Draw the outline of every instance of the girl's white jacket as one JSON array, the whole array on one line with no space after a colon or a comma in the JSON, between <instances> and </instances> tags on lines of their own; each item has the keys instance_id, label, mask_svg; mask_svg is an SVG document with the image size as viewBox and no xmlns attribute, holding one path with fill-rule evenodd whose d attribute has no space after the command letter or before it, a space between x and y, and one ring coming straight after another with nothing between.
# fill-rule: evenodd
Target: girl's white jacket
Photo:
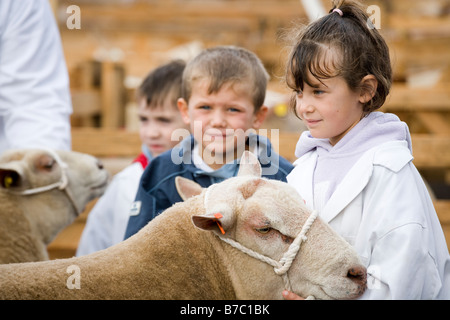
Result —
<instances>
[{"instance_id":1,"label":"girl's white jacket","mask_svg":"<svg viewBox=\"0 0 450 320\"><path fill-rule=\"evenodd\" d=\"M363 264L368 268L368 288L362 297L364 299L450 299L450 257L442 229L425 184L412 162L413 158L405 140L383 143L365 152L346 175L320 213L320 217L327 222L357 250ZM317 153L315 149L305 154L294 163L295 167L287 177L288 183L294 187L309 206L313 210L313 174L317 159Z\"/></svg>"}]
</instances>

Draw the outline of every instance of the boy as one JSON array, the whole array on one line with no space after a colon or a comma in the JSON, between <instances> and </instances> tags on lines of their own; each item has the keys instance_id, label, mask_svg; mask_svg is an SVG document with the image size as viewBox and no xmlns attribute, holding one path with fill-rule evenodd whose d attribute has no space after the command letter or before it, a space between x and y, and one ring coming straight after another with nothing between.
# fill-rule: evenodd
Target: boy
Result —
<instances>
[{"instance_id":1,"label":"boy","mask_svg":"<svg viewBox=\"0 0 450 320\"><path fill-rule=\"evenodd\" d=\"M181 94L181 78L185 65L184 61L174 61L157 68L146 77L137 92L138 112L140 127L140 138L142 142L142 153L135 159L133 164L127 167L115 176L104 195L100 198L90 213L77 250L77 255L85 255L106 248L123 240L129 216L129 211L134 200L141 176L145 168L150 161L161 153L174 147L177 142L171 140L173 130L187 127L184 123L176 105L177 101Z\"/></svg>"},{"instance_id":2,"label":"boy","mask_svg":"<svg viewBox=\"0 0 450 320\"><path fill-rule=\"evenodd\" d=\"M293 167L288 161L282 158L273 151L268 140L250 132L259 128L264 120L268 110L264 103L268 76L261 62L253 53L241 48L229 46L222 46L205 50L188 63L183 74L182 95L178 102L178 107L185 123L190 125L192 135L181 142L179 146L163 154L152 162L143 174L125 235L125 239L136 233L151 220L174 203L182 200L175 187L175 176L182 176L192 180L205 187L236 175L239 168L238 160L245 149L250 150L257 154L263 168L263 177L286 181L286 177Z\"/></svg>"}]
</instances>

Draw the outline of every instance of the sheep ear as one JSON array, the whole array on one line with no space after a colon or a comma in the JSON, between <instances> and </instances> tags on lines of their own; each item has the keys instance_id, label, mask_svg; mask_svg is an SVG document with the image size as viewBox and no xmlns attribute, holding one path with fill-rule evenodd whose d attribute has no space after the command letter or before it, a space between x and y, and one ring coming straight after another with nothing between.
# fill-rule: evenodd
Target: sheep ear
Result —
<instances>
[{"instance_id":1,"label":"sheep ear","mask_svg":"<svg viewBox=\"0 0 450 320\"><path fill-rule=\"evenodd\" d=\"M223 216L219 213L217 213L213 215L196 215L192 216L192 221L195 226L200 229L208 231L213 231L219 234L225 234L226 232L225 228L220 220Z\"/></svg>"},{"instance_id":2,"label":"sheep ear","mask_svg":"<svg viewBox=\"0 0 450 320\"><path fill-rule=\"evenodd\" d=\"M259 163L258 159L253 153L248 151L244 151L240 161L240 165L239 170L237 176L242 176L249 175L259 177L261 177L262 172L260 163Z\"/></svg>"},{"instance_id":3,"label":"sheep ear","mask_svg":"<svg viewBox=\"0 0 450 320\"><path fill-rule=\"evenodd\" d=\"M263 184L267 183L262 179L252 179L239 187L238 190L241 192L244 199L247 199L253 195L258 187L262 184Z\"/></svg>"},{"instance_id":4,"label":"sheep ear","mask_svg":"<svg viewBox=\"0 0 450 320\"><path fill-rule=\"evenodd\" d=\"M180 196L184 201L191 197L198 195L202 192L203 188L200 185L193 181L182 177L178 176L175 178L175 182L176 188Z\"/></svg>"},{"instance_id":5,"label":"sheep ear","mask_svg":"<svg viewBox=\"0 0 450 320\"><path fill-rule=\"evenodd\" d=\"M16 170L8 168L0 168L0 186L3 188L8 189L16 187L20 187L22 183L22 181L20 173Z\"/></svg>"},{"instance_id":6,"label":"sheep ear","mask_svg":"<svg viewBox=\"0 0 450 320\"><path fill-rule=\"evenodd\" d=\"M213 204L213 206L208 209L206 214L202 215L193 215L191 219L194 225L199 228L203 230L212 231L218 234L225 234L234 224L235 215L232 208L228 202L220 202L220 201Z\"/></svg>"}]
</instances>

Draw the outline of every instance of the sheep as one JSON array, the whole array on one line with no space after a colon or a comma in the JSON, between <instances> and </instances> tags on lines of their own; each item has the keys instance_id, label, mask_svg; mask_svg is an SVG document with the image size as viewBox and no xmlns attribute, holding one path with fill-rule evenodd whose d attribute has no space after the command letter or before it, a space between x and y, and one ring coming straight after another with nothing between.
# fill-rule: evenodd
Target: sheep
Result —
<instances>
[{"instance_id":1,"label":"sheep","mask_svg":"<svg viewBox=\"0 0 450 320\"><path fill-rule=\"evenodd\" d=\"M351 246L325 223L309 211L300 197L292 187L283 182L261 178L261 168L254 155L246 151L242 158L240 168L237 176L203 189L193 181L177 178L176 186L185 201L174 204L127 240L108 248L85 256L41 262L4 265L0 265L0 299L171 299L175 300L228 299L282 299L281 293L287 282L292 291L303 296L310 296L319 299L349 299L358 297L364 292L366 285L366 269L361 265L357 254ZM283 252L289 252L299 238L302 243L295 258L282 259ZM282 269L292 262L292 264L278 274L273 271ZM240 245L248 252L244 252L234 246Z\"/></svg>"},{"instance_id":2,"label":"sheep","mask_svg":"<svg viewBox=\"0 0 450 320\"><path fill-rule=\"evenodd\" d=\"M4 152L0 158L0 264L35 261L48 260L47 246L59 232L73 221L89 201L101 195L105 190L108 180L108 173L97 159L89 155L70 151L57 151L38 149L23 149Z\"/></svg>"}]
</instances>

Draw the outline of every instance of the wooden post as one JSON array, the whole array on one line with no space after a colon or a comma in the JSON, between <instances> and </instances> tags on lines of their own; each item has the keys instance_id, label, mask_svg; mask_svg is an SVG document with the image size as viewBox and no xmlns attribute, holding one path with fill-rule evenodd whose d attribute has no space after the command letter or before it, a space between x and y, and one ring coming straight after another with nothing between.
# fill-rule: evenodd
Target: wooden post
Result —
<instances>
[{"instance_id":1,"label":"wooden post","mask_svg":"<svg viewBox=\"0 0 450 320\"><path fill-rule=\"evenodd\" d=\"M103 61L101 69L101 93L102 107L101 105L102 115L101 126L104 128L117 128L123 125L124 115L123 74L122 70L116 63L109 61Z\"/></svg>"}]
</instances>

